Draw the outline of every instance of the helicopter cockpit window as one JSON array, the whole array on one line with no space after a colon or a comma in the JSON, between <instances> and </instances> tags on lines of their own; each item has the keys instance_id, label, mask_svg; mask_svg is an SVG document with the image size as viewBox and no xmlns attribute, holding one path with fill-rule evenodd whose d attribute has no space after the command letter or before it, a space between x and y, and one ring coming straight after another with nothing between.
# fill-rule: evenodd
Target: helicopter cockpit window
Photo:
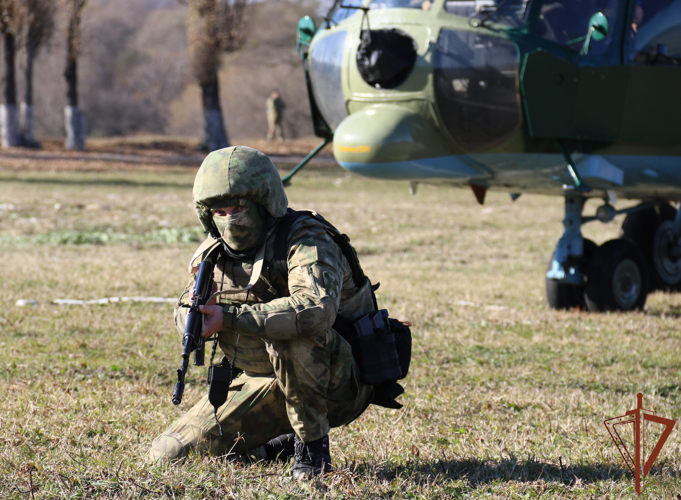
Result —
<instances>
[{"instance_id":1,"label":"helicopter cockpit window","mask_svg":"<svg viewBox=\"0 0 681 500\"><path fill-rule=\"evenodd\" d=\"M581 50L590 28L589 22L592 16L598 12L603 13L612 26L615 20L619 0L546 0L543 4L535 29L540 36L565 46L577 52ZM592 38L588 52L591 56L606 53L612 39L612 29L608 34L603 40L597 41Z\"/></svg>"},{"instance_id":2,"label":"helicopter cockpit window","mask_svg":"<svg viewBox=\"0 0 681 500\"><path fill-rule=\"evenodd\" d=\"M347 32L343 30L339 30L322 38L316 43L310 57L310 76L315 100L326 123L334 130L347 115L347 111L342 89L342 81L341 77L342 71L343 51L345 44Z\"/></svg>"},{"instance_id":3,"label":"helicopter cockpit window","mask_svg":"<svg viewBox=\"0 0 681 500\"><path fill-rule=\"evenodd\" d=\"M362 5L363 0L335 0L325 19L327 19L329 25L337 24L347 18L360 12L358 9L352 9L341 7L346 6L358 7Z\"/></svg>"},{"instance_id":4,"label":"helicopter cockpit window","mask_svg":"<svg viewBox=\"0 0 681 500\"><path fill-rule=\"evenodd\" d=\"M432 0L372 0L369 6L372 9L402 8L409 8L425 10L430 10L432 6Z\"/></svg>"},{"instance_id":5,"label":"helicopter cockpit window","mask_svg":"<svg viewBox=\"0 0 681 500\"><path fill-rule=\"evenodd\" d=\"M502 142L515 134L520 127L522 118L518 93L518 51L513 42L498 37L451 29L441 29L434 58L434 86L437 110L443 124L454 140L468 152L482 151Z\"/></svg>"},{"instance_id":6,"label":"helicopter cockpit window","mask_svg":"<svg viewBox=\"0 0 681 500\"><path fill-rule=\"evenodd\" d=\"M447 0L445 3L445 11L449 13L469 18L475 17L478 21L482 21L487 18L489 22L508 25L514 27L519 27L524 24L527 8L528 0Z\"/></svg>"},{"instance_id":7,"label":"helicopter cockpit window","mask_svg":"<svg viewBox=\"0 0 681 500\"><path fill-rule=\"evenodd\" d=\"M667 65L681 65L681 26L678 22L681 18L681 0L638 0L631 14L627 37L627 52L629 58L633 63Z\"/></svg>"}]
</instances>

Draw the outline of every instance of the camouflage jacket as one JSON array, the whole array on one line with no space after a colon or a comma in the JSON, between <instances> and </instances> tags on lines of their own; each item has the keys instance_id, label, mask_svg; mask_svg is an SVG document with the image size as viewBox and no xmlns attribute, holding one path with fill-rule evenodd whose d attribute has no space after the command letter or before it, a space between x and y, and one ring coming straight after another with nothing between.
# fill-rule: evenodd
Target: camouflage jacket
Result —
<instances>
[{"instance_id":1,"label":"camouflage jacket","mask_svg":"<svg viewBox=\"0 0 681 500\"><path fill-rule=\"evenodd\" d=\"M301 216L289 231L286 270L278 269L274 257L274 246L276 231L267 239L263 270L258 282L247 292L219 297L217 302L223 305L224 327L218 338L222 350L231 361L238 334L239 340L236 367L256 373L272 373L268 352L275 354L279 342L293 339L318 336L330 329L339 313L351 320L374 310L369 281L359 290L353 281L350 267L341 250L327 233L323 224L308 216ZM222 258L216 266L214 277L218 290L243 287L249 282L253 263ZM193 288L199 263L211 252L218 248L219 243L210 237L199 247L190 264L191 278L180 301L185 304L189 302L189 291ZM187 308L177 307L175 317L177 328L183 334Z\"/></svg>"}]
</instances>

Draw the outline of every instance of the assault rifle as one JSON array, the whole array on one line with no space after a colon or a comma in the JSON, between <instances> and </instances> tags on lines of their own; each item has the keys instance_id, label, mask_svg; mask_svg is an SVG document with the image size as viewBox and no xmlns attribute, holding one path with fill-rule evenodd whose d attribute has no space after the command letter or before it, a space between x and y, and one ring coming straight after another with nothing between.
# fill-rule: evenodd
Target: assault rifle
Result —
<instances>
[{"instance_id":1,"label":"assault rifle","mask_svg":"<svg viewBox=\"0 0 681 500\"><path fill-rule=\"evenodd\" d=\"M195 351L194 366L204 366L205 340L202 335L203 325L203 315L199 310L199 306L206 305L211 296L213 285L213 273L216 262L215 258L209 255L200 264L193 297L186 320L185 332L183 337L182 360L181 367L177 370L178 380L174 388L172 403L178 406L181 402L185 386L185 378L188 368L190 354Z\"/></svg>"}]
</instances>

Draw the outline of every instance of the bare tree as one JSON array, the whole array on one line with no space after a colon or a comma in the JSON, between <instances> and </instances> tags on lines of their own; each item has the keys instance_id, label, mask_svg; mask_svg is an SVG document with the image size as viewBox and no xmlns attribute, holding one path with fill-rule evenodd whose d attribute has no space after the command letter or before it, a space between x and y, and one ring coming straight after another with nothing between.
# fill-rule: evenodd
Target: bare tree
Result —
<instances>
[{"instance_id":1,"label":"bare tree","mask_svg":"<svg viewBox=\"0 0 681 500\"><path fill-rule=\"evenodd\" d=\"M188 36L193 72L202 90L202 101L204 117L204 138L203 149L211 151L229 146L221 109L219 91L218 71L220 67L222 53L235 51L244 44L246 36L245 12L247 0L187 0L190 10L188 21Z\"/></svg>"},{"instance_id":2,"label":"bare tree","mask_svg":"<svg viewBox=\"0 0 681 500\"><path fill-rule=\"evenodd\" d=\"M40 147L38 143L33 136L33 71L34 61L41 47L48 42L53 33L56 8L56 0L23 0L22 5L24 12L24 28L22 34L22 43L25 53L24 80L25 88L24 97L21 103L19 121L23 145L30 147Z\"/></svg>"},{"instance_id":3,"label":"bare tree","mask_svg":"<svg viewBox=\"0 0 681 500\"><path fill-rule=\"evenodd\" d=\"M82 52L81 38L81 30L82 12L88 0L62 0L67 14L67 26L66 30L67 40L66 67L63 74L67 85L67 103L64 111L66 135L65 149L83 150L85 146L86 126L84 113L78 109L77 68L78 58Z\"/></svg>"},{"instance_id":4,"label":"bare tree","mask_svg":"<svg viewBox=\"0 0 681 500\"><path fill-rule=\"evenodd\" d=\"M18 27L21 23L20 16L21 12L17 0L0 0L0 32L3 37L4 54L3 97L3 101L0 107L0 131L2 147L12 147L21 145L17 107L16 92L15 57L16 51L16 36Z\"/></svg>"}]
</instances>

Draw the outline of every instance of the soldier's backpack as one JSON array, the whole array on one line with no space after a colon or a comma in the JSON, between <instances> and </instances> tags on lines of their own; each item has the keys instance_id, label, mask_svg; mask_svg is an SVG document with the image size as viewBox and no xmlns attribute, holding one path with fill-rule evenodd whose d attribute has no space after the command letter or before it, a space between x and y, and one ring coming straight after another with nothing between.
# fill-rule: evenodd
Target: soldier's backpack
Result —
<instances>
[{"instance_id":1,"label":"soldier's backpack","mask_svg":"<svg viewBox=\"0 0 681 500\"><path fill-rule=\"evenodd\" d=\"M306 215L321 223L335 243L340 247L351 268L354 283L360 291L365 285L369 288L373 302L373 311L359 318L347 318L339 314L336 318L333 328L348 341L360 370L361 381L375 387L372 403L384 407L398 409L403 406L394 400L405 391L397 381L407 376L411 358L411 339L410 325L389 317L386 309L378 310L374 292L378 289L379 284L371 285L360 265L358 257L347 236L339 231L319 214L304 210L297 211L289 208L286 214L279 223L274 245L274 261L280 272L287 273L288 236L293 225L300 217Z\"/></svg>"}]
</instances>

